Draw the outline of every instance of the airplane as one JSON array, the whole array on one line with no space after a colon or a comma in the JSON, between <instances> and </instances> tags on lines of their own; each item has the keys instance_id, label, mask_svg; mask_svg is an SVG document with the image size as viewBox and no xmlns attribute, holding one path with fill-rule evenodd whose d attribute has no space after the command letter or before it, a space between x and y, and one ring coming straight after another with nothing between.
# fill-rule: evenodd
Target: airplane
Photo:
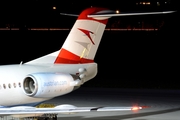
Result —
<instances>
[{"instance_id":1,"label":"airplane","mask_svg":"<svg viewBox=\"0 0 180 120\"><path fill-rule=\"evenodd\" d=\"M68 104L58 105L52 108L37 108L36 106L44 102L54 98L60 96L71 93L73 91L80 88L83 84L94 78L97 74L98 70L98 66L94 59L104 31L109 18L116 16L146 15L151 14L158 14L171 13L174 11L158 12L136 13L126 13L122 14L106 8L96 7L91 7L82 11L79 15L75 15L71 14L61 13L62 15L77 16L77 19L74 24L61 48L57 51L51 53L24 63L8 65L1 65L0 68L0 116L11 116L19 118L26 118L35 117L39 118L43 116L47 120L52 118L56 120L58 114L71 114L80 112L103 111L129 111L140 110L148 106L131 106L123 107L119 106L101 107L80 107Z\"/></svg>"}]
</instances>

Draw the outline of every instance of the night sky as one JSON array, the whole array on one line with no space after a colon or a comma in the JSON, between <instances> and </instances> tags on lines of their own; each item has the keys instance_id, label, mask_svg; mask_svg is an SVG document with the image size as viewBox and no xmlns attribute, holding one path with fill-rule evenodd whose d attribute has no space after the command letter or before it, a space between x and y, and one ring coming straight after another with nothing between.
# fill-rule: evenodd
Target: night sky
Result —
<instances>
[{"instance_id":1,"label":"night sky","mask_svg":"<svg viewBox=\"0 0 180 120\"><path fill-rule=\"evenodd\" d=\"M99 2L90 0L87 0L83 2L79 1L74 2L74 0L67 0L63 1L57 0L4 0L0 2L0 11L1 17L0 21L0 26L3 27L3 24L9 24L13 27L21 26L34 27L69 27L73 25L66 26L68 25L63 24L63 22L67 22L73 23L75 19L69 20L67 21L67 19L59 15L60 12L64 12L78 14L84 9L88 7L94 6L101 7L105 7L110 9L117 10L117 8L120 12L137 11L158 11L173 10L177 10L178 8L178 4L176 0L158 0L158 2L154 0L148 0L152 3L149 5L142 5L142 4L141 0L133 0L115 1L115 0ZM54 11L53 7L57 7ZM58 21L63 21L59 24Z\"/></svg>"},{"instance_id":2,"label":"night sky","mask_svg":"<svg viewBox=\"0 0 180 120\"><path fill-rule=\"evenodd\" d=\"M157 89L180 89L178 82L179 81L178 68L179 70L178 63L179 50L178 43L179 39L178 32L179 34L178 12L168 15L156 15L140 17L114 18L110 19L107 27L111 26L117 20L122 19L132 25L133 21L137 21L143 19L148 22L157 21L164 22L163 25L159 31L147 32L149 31L137 32L132 31L126 32L119 32L105 31L95 59L98 64L98 74L95 78L84 85L84 87L108 87L131 88L137 88L142 89L146 88ZM151 0L152 5L148 6L136 5L141 3L139 0L115 1L106 1L97 3L89 0L83 2L75 2L72 0L65 1L55 0L25 0L21 1L17 0L7 0L1 1L0 8L1 19L0 20L0 28L12 27L17 28L22 28L18 31L0 31L1 39L1 58L0 65L9 64L15 64L23 61L25 62L57 50L61 46L69 31L28 31L24 28L42 27L41 28L49 27L64 28L71 28L77 18L59 15L60 12L73 13L78 14L85 8L93 6L104 7L116 10L117 8L121 11L155 11L178 10L177 4L175 0L159 0L159 5L155 2ZM56 10L51 9L56 6Z\"/></svg>"}]
</instances>

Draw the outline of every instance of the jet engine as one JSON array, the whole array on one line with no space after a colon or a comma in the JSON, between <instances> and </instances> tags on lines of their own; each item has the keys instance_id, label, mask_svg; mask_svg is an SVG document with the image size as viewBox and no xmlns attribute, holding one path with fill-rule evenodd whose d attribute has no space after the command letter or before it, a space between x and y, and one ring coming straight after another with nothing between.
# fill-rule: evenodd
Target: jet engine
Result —
<instances>
[{"instance_id":1,"label":"jet engine","mask_svg":"<svg viewBox=\"0 0 180 120\"><path fill-rule=\"evenodd\" d=\"M31 74L27 75L23 81L23 90L26 95L31 97L35 97L50 98L65 94L69 93L69 92L73 91L74 87L78 84L80 83L79 77L75 75L68 74L62 73L33 73L35 74Z\"/></svg>"}]
</instances>

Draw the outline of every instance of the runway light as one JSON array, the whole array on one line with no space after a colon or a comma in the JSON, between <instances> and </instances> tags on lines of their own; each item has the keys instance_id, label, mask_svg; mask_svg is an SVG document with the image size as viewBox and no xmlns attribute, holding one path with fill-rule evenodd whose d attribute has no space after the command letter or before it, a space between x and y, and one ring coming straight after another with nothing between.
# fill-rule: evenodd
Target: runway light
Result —
<instances>
[{"instance_id":1,"label":"runway light","mask_svg":"<svg viewBox=\"0 0 180 120\"><path fill-rule=\"evenodd\" d=\"M117 15L119 12L119 10L116 10Z\"/></svg>"},{"instance_id":2,"label":"runway light","mask_svg":"<svg viewBox=\"0 0 180 120\"><path fill-rule=\"evenodd\" d=\"M157 6L160 6L160 2L157 2Z\"/></svg>"},{"instance_id":3,"label":"runway light","mask_svg":"<svg viewBox=\"0 0 180 120\"><path fill-rule=\"evenodd\" d=\"M56 8L54 5L53 9L55 10Z\"/></svg>"},{"instance_id":4,"label":"runway light","mask_svg":"<svg viewBox=\"0 0 180 120\"><path fill-rule=\"evenodd\" d=\"M150 5L151 3L150 2L146 2L146 5Z\"/></svg>"}]
</instances>

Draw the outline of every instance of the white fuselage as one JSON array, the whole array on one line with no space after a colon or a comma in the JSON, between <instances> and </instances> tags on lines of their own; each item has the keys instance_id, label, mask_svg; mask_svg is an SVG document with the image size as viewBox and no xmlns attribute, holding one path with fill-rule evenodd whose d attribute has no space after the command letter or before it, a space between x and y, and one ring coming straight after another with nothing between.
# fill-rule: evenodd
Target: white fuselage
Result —
<instances>
[{"instance_id":1,"label":"white fuselage","mask_svg":"<svg viewBox=\"0 0 180 120\"><path fill-rule=\"evenodd\" d=\"M27 96L23 91L22 84L24 83L22 83L25 77L29 74L31 74L41 72L52 72L57 73L55 72L71 74L77 75L76 74L80 68L85 68L87 72L86 71L86 76L84 80L85 82L93 78L97 73L97 64L95 63L89 63L87 64L62 64L42 65L29 65L25 64L13 65L5 65L0 67L0 106L11 106L28 104L42 102L49 99L53 99L51 98L46 98L48 97L42 98L37 97L39 98L31 97Z\"/></svg>"}]
</instances>

